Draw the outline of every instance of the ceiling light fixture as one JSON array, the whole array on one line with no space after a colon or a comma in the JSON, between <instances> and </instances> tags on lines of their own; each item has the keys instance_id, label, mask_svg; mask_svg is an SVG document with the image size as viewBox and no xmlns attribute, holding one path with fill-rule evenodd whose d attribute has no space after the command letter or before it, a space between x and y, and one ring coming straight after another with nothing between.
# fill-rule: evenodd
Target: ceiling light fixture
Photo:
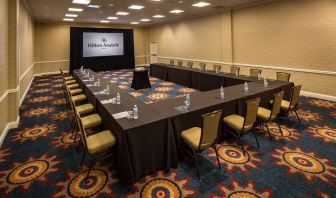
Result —
<instances>
[{"instance_id":1,"label":"ceiling light fixture","mask_svg":"<svg viewBox=\"0 0 336 198\"><path fill-rule=\"evenodd\" d=\"M115 17L111 16L106 19L113 20L117 20L118 18L119 17Z\"/></svg>"},{"instance_id":2,"label":"ceiling light fixture","mask_svg":"<svg viewBox=\"0 0 336 198\"><path fill-rule=\"evenodd\" d=\"M144 22L148 22L152 20L145 18L140 20L140 21Z\"/></svg>"},{"instance_id":3,"label":"ceiling light fixture","mask_svg":"<svg viewBox=\"0 0 336 198\"><path fill-rule=\"evenodd\" d=\"M77 12L81 12L84 10L81 8L69 8L68 11Z\"/></svg>"},{"instance_id":4,"label":"ceiling light fixture","mask_svg":"<svg viewBox=\"0 0 336 198\"><path fill-rule=\"evenodd\" d=\"M93 8L98 9L102 7L101 5L89 4L88 6L89 8Z\"/></svg>"},{"instance_id":5,"label":"ceiling light fixture","mask_svg":"<svg viewBox=\"0 0 336 198\"><path fill-rule=\"evenodd\" d=\"M175 10L171 10L170 13L176 14L183 13L185 11L176 9Z\"/></svg>"},{"instance_id":6,"label":"ceiling light fixture","mask_svg":"<svg viewBox=\"0 0 336 198\"><path fill-rule=\"evenodd\" d=\"M166 16L162 15L155 15L152 17L157 18L164 18Z\"/></svg>"},{"instance_id":7,"label":"ceiling light fixture","mask_svg":"<svg viewBox=\"0 0 336 198\"><path fill-rule=\"evenodd\" d=\"M74 19L70 18L63 18L63 21L74 21Z\"/></svg>"},{"instance_id":8,"label":"ceiling light fixture","mask_svg":"<svg viewBox=\"0 0 336 198\"><path fill-rule=\"evenodd\" d=\"M132 22L129 24L134 24L135 25L140 23L138 22Z\"/></svg>"},{"instance_id":9,"label":"ceiling light fixture","mask_svg":"<svg viewBox=\"0 0 336 198\"><path fill-rule=\"evenodd\" d=\"M67 14L64 16L69 17L78 17L78 15L76 14Z\"/></svg>"},{"instance_id":10,"label":"ceiling light fixture","mask_svg":"<svg viewBox=\"0 0 336 198\"><path fill-rule=\"evenodd\" d=\"M124 16L130 14L127 12L117 12L116 15L123 15Z\"/></svg>"},{"instance_id":11,"label":"ceiling light fixture","mask_svg":"<svg viewBox=\"0 0 336 198\"><path fill-rule=\"evenodd\" d=\"M129 9L140 10L144 8L144 6L140 5L132 5L127 8Z\"/></svg>"},{"instance_id":12,"label":"ceiling light fixture","mask_svg":"<svg viewBox=\"0 0 336 198\"><path fill-rule=\"evenodd\" d=\"M209 4L211 3L203 2L199 2L194 4L191 6L198 7L203 7L211 5Z\"/></svg>"},{"instance_id":13,"label":"ceiling light fixture","mask_svg":"<svg viewBox=\"0 0 336 198\"><path fill-rule=\"evenodd\" d=\"M105 20L101 20L100 23L109 23L111 21Z\"/></svg>"},{"instance_id":14,"label":"ceiling light fixture","mask_svg":"<svg viewBox=\"0 0 336 198\"><path fill-rule=\"evenodd\" d=\"M90 3L90 0L73 0L72 3L77 4L85 4L86 5Z\"/></svg>"}]
</instances>

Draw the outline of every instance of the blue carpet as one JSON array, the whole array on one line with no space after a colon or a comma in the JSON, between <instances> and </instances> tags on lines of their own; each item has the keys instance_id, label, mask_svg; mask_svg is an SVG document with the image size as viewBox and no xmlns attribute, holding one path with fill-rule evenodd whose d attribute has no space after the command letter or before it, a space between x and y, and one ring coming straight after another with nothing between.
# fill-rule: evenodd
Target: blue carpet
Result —
<instances>
[{"instance_id":1,"label":"blue carpet","mask_svg":"<svg viewBox=\"0 0 336 198\"><path fill-rule=\"evenodd\" d=\"M220 159L222 168L218 171L214 151L210 149L204 152L200 160L202 174L204 178L202 182L198 182L192 160L186 156L181 161L178 168L167 173L160 171L145 177L133 185L127 186L120 185L113 168L108 162L96 164L88 185L84 185L83 178L87 170L88 162L82 167L78 166L83 149L77 154L75 150L74 138L70 132L70 126L71 118L67 117L67 108L62 92L62 81L59 75L50 75L35 78L20 110L20 123L18 128L10 130L0 150L0 197L51 197L55 198L70 197L204 197L319 197L335 197L336 193L336 103L328 101L304 97L300 97L300 107L299 114L303 122L298 126L294 116L290 117L290 124L281 119L281 125L285 136L281 136L275 125L269 126L276 140L272 143L266 134L260 131L259 138L261 147L257 149L253 136L247 135L243 138L248 154L244 157L241 150L233 141L222 142L219 146ZM169 97L177 97L182 93L176 90L183 88L174 84ZM152 90L141 90L141 92L159 93L156 89L162 87L162 84L155 87L154 82ZM157 101L148 97L147 93L141 100L147 103ZM113 73L103 74L112 79ZM126 89L130 93L134 91Z\"/></svg>"}]
</instances>

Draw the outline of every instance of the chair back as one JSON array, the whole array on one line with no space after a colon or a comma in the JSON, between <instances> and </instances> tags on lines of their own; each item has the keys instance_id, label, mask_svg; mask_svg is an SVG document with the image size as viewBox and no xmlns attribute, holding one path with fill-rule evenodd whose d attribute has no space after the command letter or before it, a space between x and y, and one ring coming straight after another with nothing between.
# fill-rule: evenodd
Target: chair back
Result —
<instances>
[{"instance_id":1,"label":"chair back","mask_svg":"<svg viewBox=\"0 0 336 198\"><path fill-rule=\"evenodd\" d=\"M220 110L206 114L202 115L203 121L201 136L199 147L198 149L205 149L210 147L216 142L218 129L221 117L222 111Z\"/></svg>"},{"instance_id":2,"label":"chair back","mask_svg":"<svg viewBox=\"0 0 336 198\"><path fill-rule=\"evenodd\" d=\"M214 64L213 66L213 70L216 71L220 71L221 69L221 65L217 64Z\"/></svg>"},{"instance_id":3,"label":"chair back","mask_svg":"<svg viewBox=\"0 0 336 198\"><path fill-rule=\"evenodd\" d=\"M174 65L174 60L170 60L170 65Z\"/></svg>"},{"instance_id":4,"label":"chair back","mask_svg":"<svg viewBox=\"0 0 336 198\"><path fill-rule=\"evenodd\" d=\"M60 67L60 73L63 78L64 74L64 73Z\"/></svg>"},{"instance_id":5,"label":"chair back","mask_svg":"<svg viewBox=\"0 0 336 198\"><path fill-rule=\"evenodd\" d=\"M236 74L238 72L239 75L240 68L235 66L231 66L230 71L232 74Z\"/></svg>"},{"instance_id":6,"label":"chair back","mask_svg":"<svg viewBox=\"0 0 336 198\"><path fill-rule=\"evenodd\" d=\"M282 99L283 99L284 91L280 91L282 92L279 92L275 94L274 95L273 104L271 112L271 116L270 119L274 119L279 113L280 112Z\"/></svg>"},{"instance_id":7,"label":"chair back","mask_svg":"<svg viewBox=\"0 0 336 198\"><path fill-rule=\"evenodd\" d=\"M206 64L207 63L199 63L200 70L205 70Z\"/></svg>"},{"instance_id":8,"label":"chair back","mask_svg":"<svg viewBox=\"0 0 336 198\"><path fill-rule=\"evenodd\" d=\"M258 75L260 75L262 71L263 70L257 69L255 69L251 68L250 71L250 76L253 77L258 77Z\"/></svg>"},{"instance_id":9,"label":"chair back","mask_svg":"<svg viewBox=\"0 0 336 198\"><path fill-rule=\"evenodd\" d=\"M193 66L193 62L187 62L187 68L192 68Z\"/></svg>"},{"instance_id":10,"label":"chair back","mask_svg":"<svg viewBox=\"0 0 336 198\"><path fill-rule=\"evenodd\" d=\"M81 140L87 150L87 135L85 129L84 129L82 121L79 114L77 113L79 112L75 112L76 120L76 122L78 126L78 130L80 131L81 139Z\"/></svg>"},{"instance_id":11,"label":"chair back","mask_svg":"<svg viewBox=\"0 0 336 198\"><path fill-rule=\"evenodd\" d=\"M282 81L289 82L289 81L291 74L290 73L282 72L276 72L277 78L277 80Z\"/></svg>"},{"instance_id":12,"label":"chair back","mask_svg":"<svg viewBox=\"0 0 336 198\"><path fill-rule=\"evenodd\" d=\"M248 130L252 128L256 120L257 112L260 102L260 98L255 98L257 99L254 99L246 101L246 112L242 131L244 132L245 129Z\"/></svg>"},{"instance_id":13,"label":"chair back","mask_svg":"<svg viewBox=\"0 0 336 198\"><path fill-rule=\"evenodd\" d=\"M181 66L183 65L183 61L178 61L178 66L182 67Z\"/></svg>"},{"instance_id":14,"label":"chair back","mask_svg":"<svg viewBox=\"0 0 336 198\"><path fill-rule=\"evenodd\" d=\"M298 104L300 93L300 92L302 85L297 85L299 86L294 86L292 89L292 94L290 104L290 108L293 108L297 106Z\"/></svg>"}]
</instances>

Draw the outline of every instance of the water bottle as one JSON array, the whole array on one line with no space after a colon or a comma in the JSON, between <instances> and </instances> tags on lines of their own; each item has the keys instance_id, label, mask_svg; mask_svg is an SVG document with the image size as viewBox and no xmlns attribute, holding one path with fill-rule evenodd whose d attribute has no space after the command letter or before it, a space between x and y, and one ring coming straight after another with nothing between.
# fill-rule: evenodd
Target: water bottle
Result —
<instances>
[{"instance_id":1,"label":"water bottle","mask_svg":"<svg viewBox=\"0 0 336 198\"><path fill-rule=\"evenodd\" d=\"M258 73L258 80L261 80L261 75L262 74Z\"/></svg>"},{"instance_id":2,"label":"water bottle","mask_svg":"<svg viewBox=\"0 0 336 198\"><path fill-rule=\"evenodd\" d=\"M247 92L248 92L249 86L248 88L248 83L246 81L244 84L244 91Z\"/></svg>"},{"instance_id":3,"label":"water bottle","mask_svg":"<svg viewBox=\"0 0 336 198\"><path fill-rule=\"evenodd\" d=\"M137 105L134 105L133 112L133 117L134 119L138 119L138 109Z\"/></svg>"},{"instance_id":4,"label":"water bottle","mask_svg":"<svg viewBox=\"0 0 336 198\"><path fill-rule=\"evenodd\" d=\"M116 98L117 105L118 104L122 103L121 102L121 100L119 92L118 91Z\"/></svg>"},{"instance_id":5,"label":"water bottle","mask_svg":"<svg viewBox=\"0 0 336 198\"><path fill-rule=\"evenodd\" d=\"M109 94L110 93L109 86L110 85L107 85L106 90L106 94Z\"/></svg>"},{"instance_id":6,"label":"water bottle","mask_svg":"<svg viewBox=\"0 0 336 198\"><path fill-rule=\"evenodd\" d=\"M92 75L91 81L94 82L94 75Z\"/></svg>"},{"instance_id":7,"label":"water bottle","mask_svg":"<svg viewBox=\"0 0 336 198\"><path fill-rule=\"evenodd\" d=\"M267 79L268 78L264 77L264 86L267 87L268 85Z\"/></svg>"},{"instance_id":8,"label":"water bottle","mask_svg":"<svg viewBox=\"0 0 336 198\"><path fill-rule=\"evenodd\" d=\"M221 86L220 91L220 97L223 101L224 97L224 88L225 87Z\"/></svg>"},{"instance_id":9,"label":"water bottle","mask_svg":"<svg viewBox=\"0 0 336 198\"><path fill-rule=\"evenodd\" d=\"M100 79L98 78L97 82L97 86L100 86Z\"/></svg>"},{"instance_id":10,"label":"water bottle","mask_svg":"<svg viewBox=\"0 0 336 198\"><path fill-rule=\"evenodd\" d=\"M239 73L237 69L236 72L236 76L239 76Z\"/></svg>"},{"instance_id":11,"label":"water bottle","mask_svg":"<svg viewBox=\"0 0 336 198\"><path fill-rule=\"evenodd\" d=\"M187 107L190 107L190 94L187 94L186 97L185 103Z\"/></svg>"}]
</instances>

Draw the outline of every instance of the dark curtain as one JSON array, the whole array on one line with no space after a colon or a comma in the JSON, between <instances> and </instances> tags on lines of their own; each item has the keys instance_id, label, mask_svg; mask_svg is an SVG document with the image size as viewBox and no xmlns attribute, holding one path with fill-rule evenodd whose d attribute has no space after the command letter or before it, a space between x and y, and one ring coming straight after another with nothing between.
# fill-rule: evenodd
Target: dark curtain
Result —
<instances>
[{"instance_id":1,"label":"dark curtain","mask_svg":"<svg viewBox=\"0 0 336 198\"><path fill-rule=\"evenodd\" d=\"M117 29L95 28L88 28L74 27L70 27L70 74L74 70L79 69L82 65L86 68L92 69L94 71L101 71L123 69L129 69L135 67L134 53L134 44L133 29ZM113 33L124 33L124 55L120 56L115 56L93 57L83 57L83 32L90 32Z\"/></svg>"}]
</instances>

